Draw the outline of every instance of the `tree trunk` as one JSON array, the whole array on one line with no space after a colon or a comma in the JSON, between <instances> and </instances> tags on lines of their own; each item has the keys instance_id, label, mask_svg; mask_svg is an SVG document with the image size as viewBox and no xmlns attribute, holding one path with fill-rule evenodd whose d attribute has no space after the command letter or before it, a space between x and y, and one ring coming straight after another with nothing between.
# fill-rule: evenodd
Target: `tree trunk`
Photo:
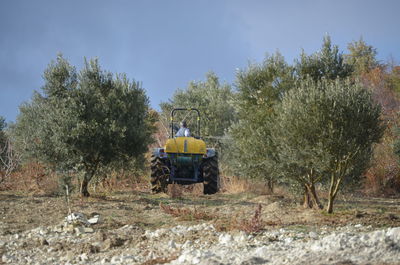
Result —
<instances>
[{"instance_id":1,"label":"tree trunk","mask_svg":"<svg viewBox=\"0 0 400 265\"><path fill-rule=\"evenodd\" d=\"M268 191L272 193L273 195L274 191L274 180L270 179L267 181L267 183Z\"/></svg>"},{"instance_id":2,"label":"tree trunk","mask_svg":"<svg viewBox=\"0 0 400 265\"><path fill-rule=\"evenodd\" d=\"M89 197L90 195L90 193L88 191L88 187L89 181L87 177L85 176L87 175L85 175L81 183L80 191L81 195L85 197Z\"/></svg>"},{"instance_id":3,"label":"tree trunk","mask_svg":"<svg viewBox=\"0 0 400 265\"><path fill-rule=\"evenodd\" d=\"M331 180L329 192L329 198L327 208L327 212L329 213L333 213L333 204L339 189L343 178L343 176L337 176L336 174L332 174L331 176Z\"/></svg>"},{"instance_id":4,"label":"tree trunk","mask_svg":"<svg viewBox=\"0 0 400 265\"><path fill-rule=\"evenodd\" d=\"M311 184L304 184L304 201L303 206L306 208L312 208L323 209L323 207L318 198L315 188L314 184L313 183Z\"/></svg>"},{"instance_id":5,"label":"tree trunk","mask_svg":"<svg viewBox=\"0 0 400 265\"><path fill-rule=\"evenodd\" d=\"M312 203L310 199L310 196L308 190L306 186L304 186L304 196L303 207L306 208L312 208Z\"/></svg>"},{"instance_id":6,"label":"tree trunk","mask_svg":"<svg viewBox=\"0 0 400 265\"><path fill-rule=\"evenodd\" d=\"M327 213L331 214L332 212L333 214L333 205L334 197L329 194L329 198L327 208Z\"/></svg>"},{"instance_id":7,"label":"tree trunk","mask_svg":"<svg viewBox=\"0 0 400 265\"><path fill-rule=\"evenodd\" d=\"M323 207L321 203L318 198L315 188L315 185L313 184L311 184L309 188L309 189L311 196L314 206L320 209L323 209Z\"/></svg>"},{"instance_id":8,"label":"tree trunk","mask_svg":"<svg viewBox=\"0 0 400 265\"><path fill-rule=\"evenodd\" d=\"M95 164L91 164L91 166L87 166L84 174L83 179L81 183L80 189L81 195L85 197L89 197L90 195L90 193L88 191L88 185L90 181L95 174L97 170L98 166L98 163L93 163Z\"/></svg>"}]
</instances>

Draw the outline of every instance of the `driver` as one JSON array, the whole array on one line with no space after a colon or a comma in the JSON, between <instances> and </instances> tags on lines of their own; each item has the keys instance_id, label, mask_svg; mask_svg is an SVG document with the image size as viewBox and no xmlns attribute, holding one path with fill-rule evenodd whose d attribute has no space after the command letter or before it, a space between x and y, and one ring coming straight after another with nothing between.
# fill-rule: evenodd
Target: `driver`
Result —
<instances>
[{"instance_id":1,"label":"driver","mask_svg":"<svg viewBox=\"0 0 400 265\"><path fill-rule=\"evenodd\" d=\"M190 137L190 131L187 127L187 124L185 120L183 120L180 124L181 127L180 128L176 134L176 137Z\"/></svg>"}]
</instances>

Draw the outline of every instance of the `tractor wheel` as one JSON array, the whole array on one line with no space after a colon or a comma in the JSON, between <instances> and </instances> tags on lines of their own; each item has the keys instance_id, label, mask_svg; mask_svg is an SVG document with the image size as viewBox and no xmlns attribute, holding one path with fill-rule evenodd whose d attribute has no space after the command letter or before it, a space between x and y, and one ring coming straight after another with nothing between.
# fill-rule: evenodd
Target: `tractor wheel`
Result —
<instances>
[{"instance_id":1,"label":"tractor wheel","mask_svg":"<svg viewBox=\"0 0 400 265\"><path fill-rule=\"evenodd\" d=\"M218 160L216 156L204 160L203 165L204 190L203 193L206 194L214 194L219 191L219 182L218 184L219 177Z\"/></svg>"},{"instance_id":2,"label":"tractor wheel","mask_svg":"<svg viewBox=\"0 0 400 265\"><path fill-rule=\"evenodd\" d=\"M151 181L150 179L152 193L158 193L162 192L166 193L168 184L167 181L169 173L169 169L168 168L163 162L160 158L152 156L151 163Z\"/></svg>"}]
</instances>

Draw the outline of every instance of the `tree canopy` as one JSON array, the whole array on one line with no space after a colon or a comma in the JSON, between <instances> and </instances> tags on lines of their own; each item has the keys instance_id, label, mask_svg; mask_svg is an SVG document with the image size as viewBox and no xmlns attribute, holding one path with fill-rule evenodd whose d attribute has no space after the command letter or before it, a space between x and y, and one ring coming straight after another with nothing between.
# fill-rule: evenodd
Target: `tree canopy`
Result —
<instances>
[{"instance_id":1,"label":"tree canopy","mask_svg":"<svg viewBox=\"0 0 400 265\"><path fill-rule=\"evenodd\" d=\"M83 195L88 196L88 184L92 177L101 169L126 162L143 155L147 150L147 146L151 141L151 135L154 129L148 113L149 103L144 91L136 82L129 81L125 75L121 74L114 75L101 69L97 59L86 61L83 68L79 73L60 55L57 60L49 65L44 74L45 83L42 89L42 94L36 92L31 101L22 105L13 130L19 147L24 150L27 156L52 165L59 171L74 171L82 175L81 190Z\"/></svg>"},{"instance_id":2,"label":"tree canopy","mask_svg":"<svg viewBox=\"0 0 400 265\"><path fill-rule=\"evenodd\" d=\"M296 64L296 72L299 78L303 79L308 77L308 76L315 80L319 80L323 78L331 80L334 80L338 78L345 78L351 76L354 70L352 64L347 63L342 52L340 52L337 45L332 45L331 39L329 35L328 35L323 38L323 43L320 51L314 53L308 56L304 51L301 54L299 59Z\"/></svg>"},{"instance_id":3,"label":"tree canopy","mask_svg":"<svg viewBox=\"0 0 400 265\"><path fill-rule=\"evenodd\" d=\"M280 102L287 91L291 89L294 82L294 75L293 68L287 64L281 54L277 53L266 57L263 63L259 64L251 64L248 68L238 72L236 79L237 94L235 98L234 105L238 114L239 121L231 127L229 134L232 138L232 141L228 143L231 149L231 160L232 167L238 174L268 180L271 189L276 176L275 171L278 162L275 153L275 143L271 141L270 132L270 128L276 115L275 108Z\"/></svg>"},{"instance_id":4,"label":"tree canopy","mask_svg":"<svg viewBox=\"0 0 400 265\"><path fill-rule=\"evenodd\" d=\"M316 204L319 204L314 187L314 183L326 183L329 187L329 200L327 210L330 214L333 210L333 202L339 189L345 184L358 179L366 168L371 156L373 143L378 142L383 132L383 127L380 120L381 108L372 101L370 92L357 83L337 79L334 83L328 80L314 81L310 78L301 81L297 87L286 94L279 109L275 125L273 129L273 141L279 144L277 149L281 164L281 175L305 186Z\"/></svg>"},{"instance_id":5,"label":"tree canopy","mask_svg":"<svg viewBox=\"0 0 400 265\"><path fill-rule=\"evenodd\" d=\"M348 44L347 49L348 47L349 53L345 55L345 60L348 64L353 65L354 71L356 75L359 75L368 72L379 65L379 64L376 58L377 50L372 46L366 44L362 37L358 41L354 41Z\"/></svg>"},{"instance_id":6,"label":"tree canopy","mask_svg":"<svg viewBox=\"0 0 400 265\"><path fill-rule=\"evenodd\" d=\"M206 81L189 82L187 89L177 90L170 101L162 103L161 106L164 123L167 128L168 124L170 112L173 108L181 107L188 108L198 108L201 114L201 126L202 134L207 142L212 143L216 143L213 139L222 137L235 119L235 113L231 103L233 98L233 92L231 86L227 84L221 84L216 74L210 71L206 76Z\"/></svg>"}]
</instances>

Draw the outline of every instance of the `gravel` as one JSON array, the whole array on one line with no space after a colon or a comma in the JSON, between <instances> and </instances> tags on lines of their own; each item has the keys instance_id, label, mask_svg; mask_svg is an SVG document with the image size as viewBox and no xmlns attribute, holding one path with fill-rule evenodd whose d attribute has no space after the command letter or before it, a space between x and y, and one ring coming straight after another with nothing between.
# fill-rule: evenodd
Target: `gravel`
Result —
<instances>
[{"instance_id":1,"label":"gravel","mask_svg":"<svg viewBox=\"0 0 400 265\"><path fill-rule=\"evenodd\" d=\"M375 229L369 226L351 225L336 228L328 227L303 228L299 227L269 230L253 235L238 231L224 232L218 232L213 225L206 223L190 226L179 225L171 228L162 228L155 230L145 230L139 227L127 225L117 229L103 231L97 230L96 226L88 227L63 223L55 226L41 227L15 234L0 236L0 263L11 264L140 264L146 262L150 264L164 263L171 264L240 264L244 265L257 264L400 264L400 227L396 227L381 229Z\"/></svg>"}]
</instances>

